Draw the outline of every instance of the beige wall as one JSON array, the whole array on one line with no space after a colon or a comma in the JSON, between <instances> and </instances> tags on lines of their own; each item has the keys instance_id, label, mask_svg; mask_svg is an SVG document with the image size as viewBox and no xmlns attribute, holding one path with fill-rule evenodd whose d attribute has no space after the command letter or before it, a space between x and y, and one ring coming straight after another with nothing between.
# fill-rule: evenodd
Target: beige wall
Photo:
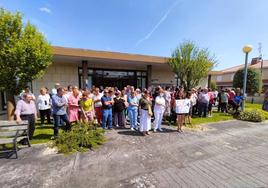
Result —
<instances>
[{"instance_id":1,"label":"beige wall","mask_svg":"<svg viewBox=\"0 0 268 188\"><path fill-rule=\"evenodd\" d=\"M38 95L39 93L39 89L42 87L47 87L51 90L57 82L61 84L61 85L65 87L69 85L70 84L79 86L77 85L79 84L78 77L78 65L73 63L60 63L56 62L58 63L54 63L50 66L48 68L46 72L42 78L38 79L33 81L33 91L35 95Z\"/></svg>"},{"instance_id":2,"label":"beige wall","mask_svg":"<svg viewBox=\"0 0 268 188\"><path fill-rule=\"evenodd\" d=\"M215 80L217 82L232 82L234 75L234 73L226 73L224 74L213 76L213 80Z\"/></svg>"},{"instance_id":3,"label":"beige wall","mask_svg":"<svg viewBox=\"0 0 268 188\"><path fill-rule=\"evenodd\" d=\"M152 84L157 85L155 84L172 85L176 85L176 82L175 75L172 71L168 66L163 68L162 67L158 67L152 66Z\"/></svg>"},{"instance_id":4,"label":"beige wall","mask_svg":"<svg viewBox=\"0 0 268 188\"><path fill-rule=\"evenodd\" d=\"M79 85L78 73L78 67L81 65L78 63L61 63L57 62L49 66L46 72L42 78L33 81L33 91L36 96L39 95L39 89L42 87L47 87L51 90L57 82L61 84L62 86L66 86L70 84L73 85ZM158 85L156 84L174 85L177 83L176 82L174 74L168 66L154 66L153 64L152 69L152 80L153 80L152 84ZM113 69L142 70L146 70L146 66L141 67L123 66L118 66L114 67L102 65L101 66L95 63L89 62L89 68L102 68Z\"/></svg>"}]
</instances>

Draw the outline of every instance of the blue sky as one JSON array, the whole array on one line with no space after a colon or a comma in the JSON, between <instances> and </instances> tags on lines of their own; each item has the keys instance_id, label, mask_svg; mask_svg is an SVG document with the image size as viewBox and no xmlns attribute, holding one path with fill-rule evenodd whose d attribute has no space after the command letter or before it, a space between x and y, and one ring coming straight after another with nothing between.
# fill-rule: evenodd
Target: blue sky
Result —
<instances>
[{"instance_id":1,"label":"blue sky","mask_svg":"<svg viewBox=\"0 0 268 188\"><path fill-rule=\"evenodd\" d=\"M246 44L252 44L254 48L249 57L251 58L259 55L258 48L258 43L262 42L262 51L264 59L268 59L268 0L75 0L0 0L0 6L11 11L19 11L23 13L25 21L29 20L33 24L37 26L45 35L49 42L53 45L91 49L123 52L130 53L163 56L170 56L171 53L181 42L189 40L196 42L200 47L209 49L217 58L218 64L215 70L219 70L225 68L244 63L244 55L241 49Z\"/></svg>"}]
</instances>

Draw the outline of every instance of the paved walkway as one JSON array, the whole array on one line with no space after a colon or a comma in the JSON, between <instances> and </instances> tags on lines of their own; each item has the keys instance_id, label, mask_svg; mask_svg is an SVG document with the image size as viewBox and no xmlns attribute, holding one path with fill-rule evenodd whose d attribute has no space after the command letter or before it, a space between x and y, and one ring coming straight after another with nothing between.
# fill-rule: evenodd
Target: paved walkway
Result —
<instances>
[{"instance_id":1,"label":"paved walkway","mask_svg":"<svg viewBox=\"0 0 268 188\"><path fill-rule=\"evenodd\" d=\"M167 132L161 133L155 133L147 137L143 137L128 130L113 130L107 133L109 141L98 150L85 153L79 153L68 157L49 152L44 146L35 146L29 149L25 148L19 152L20 157L18 160L4 159L0 159L0 187L31 187L35 188L42 187L73 187L77 188L84 187L161 187L165 188L172 187L206 187L268 187L268 123L258 124L235 121L207 125L208 130L201 132L186 131L182 134L177 133L173 128L165 127Z\"/></svg>"}]
</instances>

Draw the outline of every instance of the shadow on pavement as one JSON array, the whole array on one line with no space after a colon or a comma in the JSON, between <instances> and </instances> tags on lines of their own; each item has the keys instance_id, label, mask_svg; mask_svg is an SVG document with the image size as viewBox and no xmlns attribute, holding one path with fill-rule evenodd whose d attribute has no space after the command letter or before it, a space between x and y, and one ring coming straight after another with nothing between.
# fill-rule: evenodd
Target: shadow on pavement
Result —
<instances>
[{"instance_id":1,"label":"shadow on pavement","mask_svg":"<svg viewBox=\"0 0 268 188\"><path fill-rule=\"evenodd\" d=\"M128 130L123 131L119 131L118 134L124 135L135 136L143 136L142 133L141 133L138 131L132 131L128 129ZM178 131L174 129L162 128L163 131L162 132L158 131L154 133L158 133L164 134L162 133L169 133L176 132ZM153 133L153 128L150 132L153 134L154 132Z\"/></svg>"},{"instance_id":2,"label":"shadow on pavement","mask_svg":"<svg viewBox=\"0 0 268 188\"><path fill-rule=\"evenodd\" d=\"M177 130L176 129L172 129L162 128L163 131L162 132L158 131L156 132L159 133L166 133L177 132Z\"/></svg>"},{"instance_id":3,"label":"shadow on pavement","mask_svg":"<svg viewBox=\"0 0 268 188\"><path fill-rule=\"evenodd\" d=\"M128 130L124 131L120 131L117 133L123 135L136 136L143 136L139 131L135 131Z\"/></svg>"}]
</instances>

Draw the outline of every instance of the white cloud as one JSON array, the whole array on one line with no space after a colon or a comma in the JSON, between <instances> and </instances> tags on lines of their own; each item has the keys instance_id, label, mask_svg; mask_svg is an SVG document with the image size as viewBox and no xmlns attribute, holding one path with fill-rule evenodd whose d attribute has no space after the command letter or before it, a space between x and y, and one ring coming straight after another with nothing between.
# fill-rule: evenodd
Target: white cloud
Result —
<instances>
[{"instance_id":1,"label":"white cloud","mask_svg":"<svg viewBox=\"0 0 268 188\"><path fill-rule=\"evenodd\" d=\"M135 45L135 47L136 47L146 40L150 38L151 36L162 23L163 22L165 21L172 10L176 7L179 2L179 0L177 1L173 4L172 5L161 18L158 22L147 35L139 40Z\"/></svg>"},{"instance_id":2,"label":"white cloud","mask_svg":"<svg viewBox=\"0 0 268 188\"><path fill-rule=\"evenodd\" d=\"M53 13L52 12L49 8L45 7L42 7L38 9L41 10L39 11L45 12L49 14Z\"/></svg>"}]
</instances>

